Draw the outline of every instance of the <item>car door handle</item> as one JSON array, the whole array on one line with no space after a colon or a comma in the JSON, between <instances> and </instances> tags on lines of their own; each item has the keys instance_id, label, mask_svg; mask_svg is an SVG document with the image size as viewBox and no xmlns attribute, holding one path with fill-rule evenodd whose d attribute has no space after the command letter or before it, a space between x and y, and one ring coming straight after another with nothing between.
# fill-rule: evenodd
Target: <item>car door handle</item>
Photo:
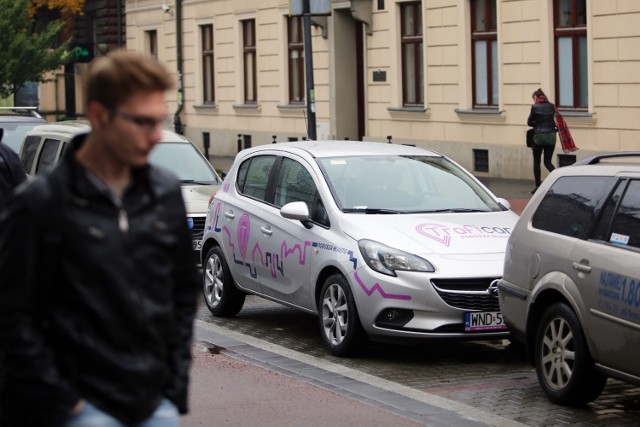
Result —
<instances>
[{"instance_id":1,"label":"car door handle","mask_svg":"<svg viewBox=\"0 0 640 427\"><path fill-rule=\"evenodd\" d=\"M235 218L235 214L231 211L227 211L223 214L229 219L233 219Z\"/></svg>"},{"instance_id":2,"label":"car door handle","mask_svg":"<svg viewBox=\"0 0 640 427\"><path fill-rule=\"evenodd\" d=\"M263 233L267 235L272 235L273 232L272 231L269 226L264 226L260 228Z\"/></svg>"},{"instance_id":3,"label":"car door handle","mask_svg":"<svg viewBox=\"0 0 640 427\"><path fill-rule=\"evenodd\" d=\"M587 264L584 264L585 260L584 260L580 262L573 262L573 267L576 271L584 273L590 273L592 269L592 267Z\"/></svg>"}]
</instances>

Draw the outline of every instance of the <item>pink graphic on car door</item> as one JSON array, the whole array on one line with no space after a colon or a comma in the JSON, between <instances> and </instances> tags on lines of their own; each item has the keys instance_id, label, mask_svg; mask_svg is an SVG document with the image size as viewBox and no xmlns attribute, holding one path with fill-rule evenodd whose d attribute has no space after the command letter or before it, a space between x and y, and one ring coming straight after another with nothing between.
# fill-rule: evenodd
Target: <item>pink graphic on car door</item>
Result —
<instances>
[{"instance_id":1,"label":"pink graphic on car door","mask_svg":"<svg viewBox=\"0 0 640 427\"><path fill-rule=\"evenodd\" d=\"M227 226L217 227L220 207L216 206L214 217L212 221L214 231L221 232L227 236L228 245L231 250L234 263L246 266L252 278L257 278L256 265L260 264L269 269L272 277L276 279L278 270L281 276L285 276L285 261L297 252L296 259L299 265L306 265L307 259L307 248L312 247L318 250L332 252L338 255L347 256L354 269L354 278L367 296L371 297L376 292L384 299L411 300L411 295L392 294L385 292L381 285L376 282L372 287L367 287L356 271L358 260L354 255L353 251L332 244L307 241L300 243L291 243L283 240L280 246L280 253L264 252L257 241L251 250L251 262L247 262L246 256L249 243L250 219L247 214L242 215L238 221L236 233L237 248L232 239L232 234ZM240 253L241 259L236 256L236 248Z\"/></svg>"}]
</instances>

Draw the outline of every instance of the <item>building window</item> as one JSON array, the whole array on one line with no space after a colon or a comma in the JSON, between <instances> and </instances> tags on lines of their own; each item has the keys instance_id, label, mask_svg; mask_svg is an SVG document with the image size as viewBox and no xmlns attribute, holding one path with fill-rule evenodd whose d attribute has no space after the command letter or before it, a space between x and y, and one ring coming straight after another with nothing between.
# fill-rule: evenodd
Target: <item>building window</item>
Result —
<instances>
[{"instance_id":1,"label":"building window","mask_svg":"<svg viewBox=\"0 0 640 427\"><path fill-rule=\"evenodd\" d=\"M496 0L471 0L471 26L473 89L473 107L497 108L499 102L498 95L498 70L496 8Z\"/></svg>"},{"instance_id":2,"label":"building window","mask_svg":"<svg viewBox=\"0 0 640 427\"><path fill-rule=\"evenodd\" d=\"M257 89L256 85L257 79L256 54L255 19L242 21L243 35L244 74L244 102L247 104L252 104L257 103Z\"/></svg>"},{"instance_id":3,"label":"building window","mask_svg":"<svg viewBox=\"0 0 640 427\"><path fill-rule=\"evenodd\" d=\"M556 103L561 107L579 109L586 109L588 105L587 54L586 0L554 0L554 7L555 71L556 77Z\"/></svg>"},{"instance_id":4,"label":"building window","mask_svg":"<svg viewBox=\"0 0 640 427\"><path fill-rule=\"evenodd\" d=\"M150 55L157 59L158 57L157 33L157 31L155 30L150 30L145 32L146 34L146 38L148 51Z\"/></svg>"},{"instance_id":5,"label":"building window","mask_svg":"<svg viewBox=\"0 0 640 427\"><path fill-rule=\"evenodd\" d=\"M488 150L482 149L473 149L474 171L479 172L489 172L489 154Z\"/></svg>"},{"instance_id":6,"label":"building window","mask_svg":"<svg viewBox=\"0 0 640 427\"><path fill-rule=\"evenodd\" d=\"M288 28L288 54L289 86L289 100L290 104L299 104L304 103L305 99L304 58L304 43L303 36L302 17L298 16L288 18L287 22Z\"/></svg>"},{"instance_id":7,"label":"building window","mask_svg":"<svg viewBox=\"0 0 640 427\"><path fill-rule=\"evenodd\" d=\"M202 76L203 98L203 104L213 104L215 101L215 78L214 55L214 44L213 25L210 24L201 26L202 50Z\"/></svg>"},{"instance_id":8,"label":"building window","mask_svg":"<svg viewBox=\"0 0 640 427\"><path fill-rule=\"evenodd\" d=\"M423 40L421 2L409 2L400 4L401 20L401 39L402 61L403 106L424 106Z\"/></svg>"}]
</instances>

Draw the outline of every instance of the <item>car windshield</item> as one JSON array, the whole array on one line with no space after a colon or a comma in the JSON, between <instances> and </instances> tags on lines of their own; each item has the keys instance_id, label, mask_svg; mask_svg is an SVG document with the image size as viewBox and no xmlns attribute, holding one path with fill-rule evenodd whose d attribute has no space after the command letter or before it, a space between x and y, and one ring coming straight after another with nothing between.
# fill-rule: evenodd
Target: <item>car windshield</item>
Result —
<instances>
[{"instance_id":1,"label":"car windshield","mask_svg":"<svg viewBox=\"0 0 640 427\"><path fill-rule=\"evenodd\" d=\"M150 157L150 162L155 165L168 169L176 175L183 183L212 184L220 184L220 180L211 166L192 144L188 143L162 143L157 145L153 150Z\"/></svg>"},{"instance_id":2,"label":"car windshield","mask_svg":"<svg viewBox=\"0 0 640 427\"><path fill-rule=\"evenodd\" d=\"M456 212L486 212L504 210L490 194L462 169L446 158L435 156L396 156L390 155L372 156L352 156L321 158L318 161L338 205L343 212L394 214L399 213Z\"/></svg>"},{"instance_id":3,"label":"car windshield","mask_svg":"<svg viewBox=\"0 0 640 427\"><path fill-rule=\"evenodd\" d=\"M2 140L2 142L8 145L18 154L24 138L25 134L35 127L34 126L43 124L43 122L0 122L0 127L4 129L4 134Z\"/></svg>"}]
</instances>

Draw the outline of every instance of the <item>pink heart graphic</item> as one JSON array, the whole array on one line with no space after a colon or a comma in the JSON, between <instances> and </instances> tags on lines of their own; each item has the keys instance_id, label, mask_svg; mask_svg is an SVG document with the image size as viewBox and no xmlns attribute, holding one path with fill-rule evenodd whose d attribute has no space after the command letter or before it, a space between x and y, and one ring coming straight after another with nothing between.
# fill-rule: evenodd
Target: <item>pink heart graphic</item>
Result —
<instances>
[{"instance_id":1,"label":"pink heart graphic","mask_svg":"<svg viewBox=\"0 0 640 427\"><path fill-rule=\"evenodd\" d=\"M449 246L450 244L450 235L443 231L446 227L440 224L420 224L416 226L416 231L421 234L435 241L444 245Z\"/></svg>"}]
</instances>

